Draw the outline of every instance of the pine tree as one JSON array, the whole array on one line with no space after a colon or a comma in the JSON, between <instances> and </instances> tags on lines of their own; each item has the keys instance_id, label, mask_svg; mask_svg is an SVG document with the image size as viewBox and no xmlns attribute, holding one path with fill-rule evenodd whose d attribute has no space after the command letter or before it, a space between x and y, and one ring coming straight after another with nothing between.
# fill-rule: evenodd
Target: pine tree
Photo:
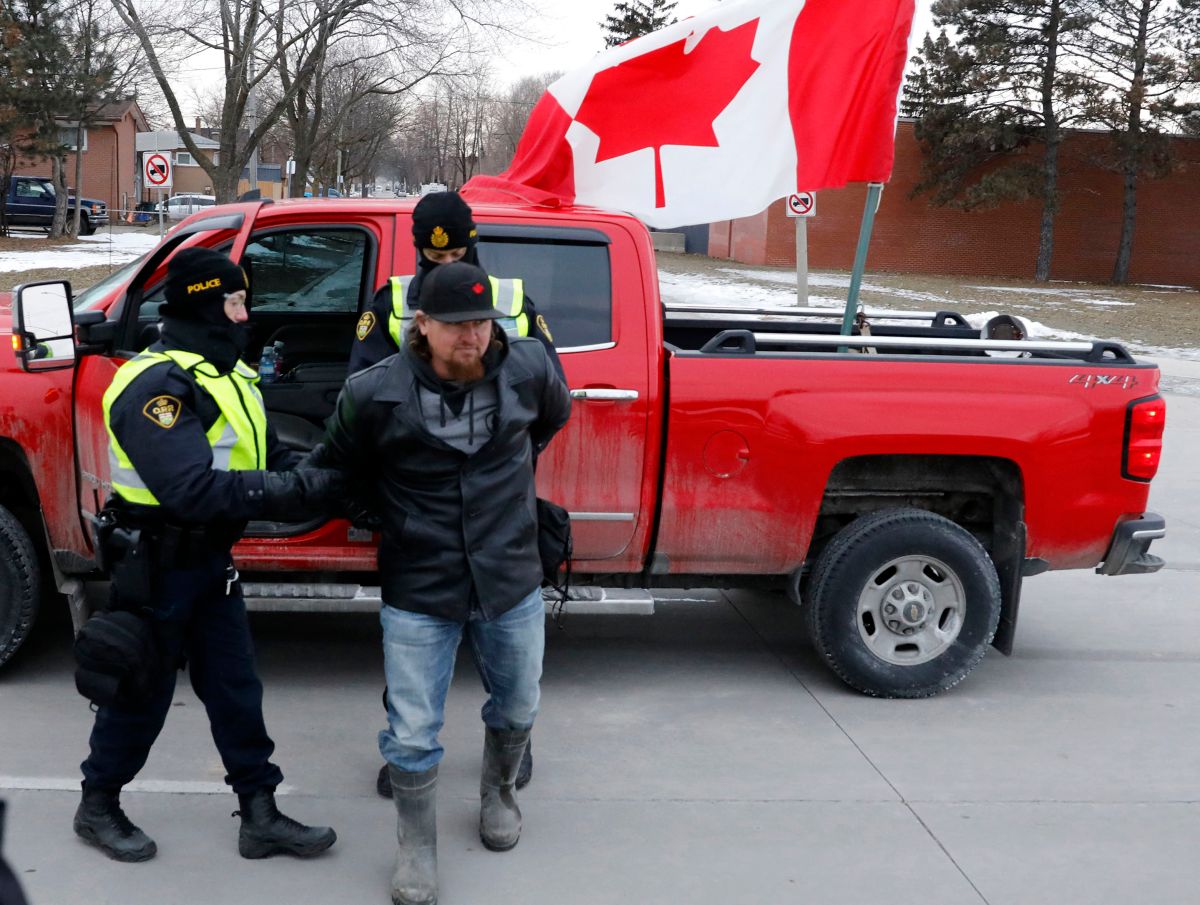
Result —
<instances>
[{"instance_id":1,"label":"pine tree","mask_svg":"<svg viewBox=\"0 0 1200 905\"><path fill-rule=\"evenodd\" d=\"M1186 0L1088 0L1095 22L1083 52L1104 89L1091 114L1097 124L1108 129L1113 139L1111 152L1096 162L1122 175L1122 228L1111 279L1119 285L1127 282L1136 222L1137 189L1140 178L1161 178L1174 170L1175 162L1171 143L1164 131L1168 127L1186 124L1187 115L1198 107L1188 96L1200 82L1200 66L1195 65L1200 52L1200 1Z\"/></svg>"},{"instance_id":2,"label":"pine tree","mask_svg":"<svg viewBox=\"0 0 1200 905\"><path fill-rule=\"evenodd\" d=\"M674 23L673 12L677 4L676 0L628 0L615 4L614 10L601 24L605 31L605 46L610 48L658 30Z\"/></svg>"},{"instance_id":3,"label":"pine tree","mask_svg":"<svg viewBox=\"0 0 1200 905\"><path fill-rule=\"evenodd\" d=\"M1053 230L1058 198L1058 156L1064 127L1083 123L1099 89L1094 81L1076 65L1093 19L1084 0L939 0L933 6L937 37L927 36L915 62L919 64L903 109L918 118L916 133L925 150L922 179L916 191L930 193L935 204L974 208L993 207L1007 200L1042 199L1042 214L1035 279L1049 280L1053 250ZM1041 149L1040 160L1029 153L1038 145Z\"/></svg>"},{"instance_id":4,"label":"pine tree","mask_svg":"<svg viewBox=\"0 0 1200 905\"><path fill-rule=\"evenodd\" d=\"M19 156L50 159L51 175L58 198L50 232L52 237L62 235L66 222L67 194L64 150L59 119L70 98L71 45L66 36L63 5L59 0L17 0L8 4L8 18L15 38L9 66L15 75L11 88L20 133L14 145Z\"/></svg>"}]
</instances>

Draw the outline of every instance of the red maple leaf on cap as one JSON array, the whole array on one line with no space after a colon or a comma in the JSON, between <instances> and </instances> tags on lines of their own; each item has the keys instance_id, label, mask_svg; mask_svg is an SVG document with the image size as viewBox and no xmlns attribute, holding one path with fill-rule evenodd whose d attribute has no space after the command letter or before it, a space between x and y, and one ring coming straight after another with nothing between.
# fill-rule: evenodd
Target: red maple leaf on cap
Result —
<instances>
[{"instance_id":1,"label":"red maple leaf on cap","mask_svg":"<svg viewBox=\"0 0 1200 905\"><path fill-rule=\"evenodd\" d=\"M757 18L729 31L712 28L688 54L683 39L598 72L574 118L600 136L597 163L647 148L655 149L656 208L666 206L660 149L667 144L717 148L719 144L712 124L737 95L760 65L750 55L759 22Z\"/></svg>"},{"instance_id":2,"label":"red maple leaf on cap","mask_svg":"<svg viewBox=\"0 0 1200 905\"><path fill-rule=\"evenodd\" d=\"M472 291L477 295L481 295L484 291L484 287L481 283L477 283L472 286Z\"/></svg>"}]
</instances>

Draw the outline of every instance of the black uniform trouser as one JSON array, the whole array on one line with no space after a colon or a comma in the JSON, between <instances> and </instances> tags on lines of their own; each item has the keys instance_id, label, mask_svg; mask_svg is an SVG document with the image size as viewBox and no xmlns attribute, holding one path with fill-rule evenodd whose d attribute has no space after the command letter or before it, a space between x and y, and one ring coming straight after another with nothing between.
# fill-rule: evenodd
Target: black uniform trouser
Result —
<instances>
[{"instance_id":1,"label":"black uniform trouser","mask_svg":"<svg viewBox=\"0 0 1200 905\"><path fill-rule=\"evenodd\" d=\"M177 669L185 656L193 688L206 707L213 738L227 772L225 780L239 794L279 785L284 775L270 760L275 745L266 732L262 709L262 685L255 670L253 646L244 602L238 584L226 596L226 567L231 561L228 553L212 553L183 568L165 569L153 581L157 637L162 657L162 669L150 701L144 705L101 707L97 712L90 740L91 753L81 767L88 788L117 790L132 780L141 769L164 723L174 693ZM119 604L120 585L113 588Z\"/></svg>"}]
</instances>

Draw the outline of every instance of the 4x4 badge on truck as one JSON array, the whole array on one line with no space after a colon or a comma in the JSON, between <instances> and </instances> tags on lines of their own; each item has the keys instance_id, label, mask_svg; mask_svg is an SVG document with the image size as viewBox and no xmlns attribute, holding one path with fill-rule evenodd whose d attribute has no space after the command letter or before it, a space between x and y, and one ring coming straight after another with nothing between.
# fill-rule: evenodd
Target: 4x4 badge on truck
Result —
<instances>
[{"instance_id":1,"label":"4x4 badge on truck","mask_svg":"<svg viewBox=\"0 0 1200 905\"><path fill-rule=\"evenodd\" d=\"M1099 386L1115 386L1124 389L1131 389L1139 383L1137 377L1132 375L1119 375L1084 373L1076 373L1069 379L1068 384L1078 384L1088 389Z\"/></svg>"},{"instance_id":2,"label":"4x4 badge on truck","mask_svg":"<svg viewBox=\"0 0 1200 905\"><path fill-rule=\"evenodd\" d=\"M165 395L156 397L149 401L143 409L143 414L157 425L168 430L174 426L182 406L181 401L174 397Z\"/></svg>"}]
</instances>

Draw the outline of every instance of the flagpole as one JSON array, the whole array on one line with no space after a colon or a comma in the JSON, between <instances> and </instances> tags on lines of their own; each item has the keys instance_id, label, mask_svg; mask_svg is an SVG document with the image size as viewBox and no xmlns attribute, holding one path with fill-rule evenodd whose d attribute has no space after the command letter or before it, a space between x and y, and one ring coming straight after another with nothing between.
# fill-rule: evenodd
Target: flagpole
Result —
<instances>
[{"instance_id":1,"label":"flagpole","mask_svg":"<svg viewBox=\"0 0 1200 905\"><path fill-rule=\"evenodd\" d=\"M880 203L883 183L869 183L865 206L849 289L848 297L841 329L841 335L851 336L853 323L858 309L858 297L864 271L869 243L873 228L873 222ZM840 347L840 351L845 351L845 347Z\"/></svg>"}]
</instances>

